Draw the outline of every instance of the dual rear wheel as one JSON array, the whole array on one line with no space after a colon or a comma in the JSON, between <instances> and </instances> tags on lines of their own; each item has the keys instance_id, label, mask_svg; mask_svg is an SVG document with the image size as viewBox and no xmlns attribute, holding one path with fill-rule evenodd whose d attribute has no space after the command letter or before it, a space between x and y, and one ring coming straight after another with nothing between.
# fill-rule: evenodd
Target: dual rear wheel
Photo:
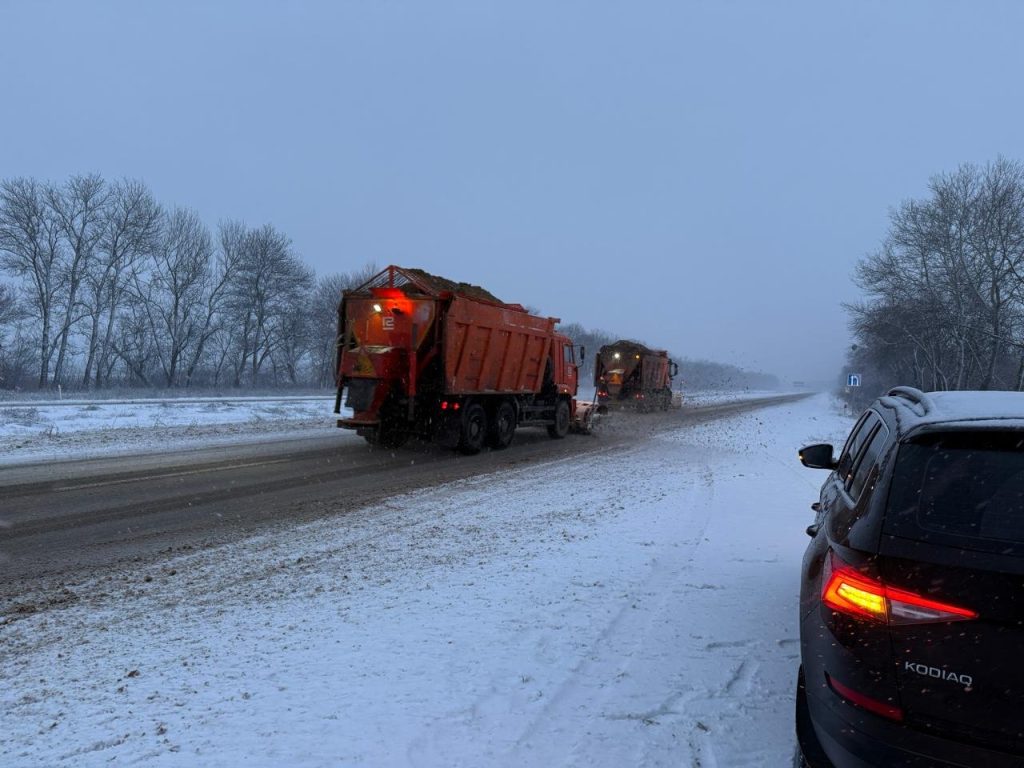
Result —
<instances>
[{"instance_id":1,"label":"dual rear wheel","mask_svg":"<svg viewBox=\"0 0 1024 768\"><path fill-rule=\"evenodd\" d=\"M476 454L484 447L487 435L488 423L486 411L480 403L469 403L463 411L460 439L458 447L463 454L470 455Z\"/></svg>"},{"instance_id":2,"label":"dual rear wheel","mask_svg":"<svg viewBox=\"0 0 1024 768\"><path fill-rule=\"evenodd\" d=\"M500 403L496 409L489 433L489 443L493 449L505 449L511 444L515 433L517 421L515 409L510 401L505 400Z\"/></svg>"},{"instance_id":3,"label":"dual rear wheel","mask_svg":"<svg viewBox=\"0 0 1024 768\"><path fill-rule=\"evenodd\" d=\"M462 420L459 450L466 455L477 454L485 445L495 449L503 449L508 447L514 438L517 422L515 408L509 400L503 400L498 404L490 418L484 406L479 403L470 403L465 409Z\"/></svg>"},{"instance_id":4,"label":"dual rear wheel","mask_svg":"<svg viewBox=\"0 0 1024 768\"><path fill-rule=\"evenodd\" d=\"M507 448L513 441L518 419L515 407L511 400L506 399L499 402L490 415L480 402L469 402L463 411L458 448L463 454L470 455L478 453L486 446L499 450ZM571 424L571 413L569 403L566 399L560 399L555 408L553 423L547 427L550 436L559 439L566 437L569 432Z\"/></svg>"}]
</instances>

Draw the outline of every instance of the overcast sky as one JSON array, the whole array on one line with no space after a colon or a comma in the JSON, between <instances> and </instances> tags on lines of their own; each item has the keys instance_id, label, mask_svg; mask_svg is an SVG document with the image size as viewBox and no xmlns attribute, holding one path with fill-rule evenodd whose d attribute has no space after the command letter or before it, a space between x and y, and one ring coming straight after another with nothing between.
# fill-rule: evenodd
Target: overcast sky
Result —
<instances>
[{"instance_id":1,"label":"overcast sky","mask_svg":"<svg viewBox=\"0 0 1024 768\"><path fill-rule=\"evenodd\" d=\"M225 217L277 225L292 237L297 252L320 273L395 262L482 285L504 299L679 352L777 373L785 380L833 378L850 343L841 302L856 299L850 268L884 236L889 206L925 193L928 177L964 162L1023 157L1024 2L825 2L522 2L64 2L0 0L0 178L23 175L56 180L90 171L145 180L163 203L193 206L212 224Z\"/></svg>"}]
</instances>

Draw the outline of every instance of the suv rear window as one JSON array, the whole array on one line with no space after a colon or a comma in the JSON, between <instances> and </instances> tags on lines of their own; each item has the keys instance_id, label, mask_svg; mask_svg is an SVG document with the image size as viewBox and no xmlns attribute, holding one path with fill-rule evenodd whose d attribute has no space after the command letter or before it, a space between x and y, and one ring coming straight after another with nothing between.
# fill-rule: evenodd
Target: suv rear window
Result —
<instances>
[{"instance_id":1,"label":"suv rear window","mask_svg":"<svg viewBox=\"0 0 1024 768\"><path fill-rule=\"evenodd\" d=\"M963 433L926 434L900 446L892 482L885 528L894 535L974 549L991 549L998 544L998 551L1006 551L1005 544L1024 545L1024 433Z\"/></svg>"}]
</instances>

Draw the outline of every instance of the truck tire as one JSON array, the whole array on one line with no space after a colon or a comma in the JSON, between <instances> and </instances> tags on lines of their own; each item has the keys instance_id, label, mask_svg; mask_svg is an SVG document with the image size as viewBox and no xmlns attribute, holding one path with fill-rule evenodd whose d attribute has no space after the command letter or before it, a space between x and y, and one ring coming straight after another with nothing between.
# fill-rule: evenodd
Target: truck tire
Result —
<instances>
[{"instance_id":1,"label":"truck tire","mask_svg":"<svg viewBox=\"0 0 1024 768\"><path fill-rule=\"evenodd\" d=\"M547 427L548 433L552 438L559 439L566 437L570 429L571 415L568 401L560 398L555 408L554 423Z\"/></svg>"},{"instance_id":2,"label":"truck tire","mask_svg":"<svg viewBox=\"0 0 1024 768\"><path fill-rule=\"evenodd\" d=\"M512 442L516 428L516 414L515 409L509 400L502 400L496 409L493 419L489 425L488 444L493 448L498 450L507 448Z\"/></svg>"},{"instance_id":3,"label":"truck tire","mask_svg":"<svg viewBox=\"0 0 1024 768\"><path fill-rule=\"evenodd\" d=\"M460 452L467 455L477 454L485 444L488 430L486 411L480 403L471 403L465 410L463 415L459 448Z\"/></svg>"}]
</instances>

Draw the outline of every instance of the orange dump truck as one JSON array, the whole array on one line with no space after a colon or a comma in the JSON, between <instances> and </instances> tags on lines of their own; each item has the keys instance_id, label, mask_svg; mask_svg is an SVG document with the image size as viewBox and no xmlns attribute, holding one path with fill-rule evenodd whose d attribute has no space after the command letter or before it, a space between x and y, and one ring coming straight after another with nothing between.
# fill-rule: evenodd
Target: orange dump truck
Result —
<instances>
[{"instance_id":1,"label":"orange dump truck","mask_svg":"<svg viewBox=\"0 0 1024 768\"><path fill-rule=\"evenodd\" d=\"M621 339L613 344L601 346L595 361L595 379L596 397L599 407L606 408L610 406L634 407L642 411L668 409L672 403L672 377L678 374L678 366L670 360L665 350L652 350L641 344Z\"/></svg>"},{"instance_id":2,"label":"orange dump truck","mask_svg":"<svg viewBox=\"0 0 1024 768\"><path fill-rule=\"evenodd\" d=\"M572 340L556 331L557 319L532 316L521 305L504 303L480 287L450 281L419 270L390 266L356 289L344 293L339 309L336 413L341 414L342 402L353 414L337 421L339 427L353 429L373 444L396 448L413 434L468 453L477 453L482 447L507 448L519 426L545 426L552 437L563 438L574 425L585 429L592 415L590 406L577 406L577 364Z\"/></svg>"}]
</instances>

